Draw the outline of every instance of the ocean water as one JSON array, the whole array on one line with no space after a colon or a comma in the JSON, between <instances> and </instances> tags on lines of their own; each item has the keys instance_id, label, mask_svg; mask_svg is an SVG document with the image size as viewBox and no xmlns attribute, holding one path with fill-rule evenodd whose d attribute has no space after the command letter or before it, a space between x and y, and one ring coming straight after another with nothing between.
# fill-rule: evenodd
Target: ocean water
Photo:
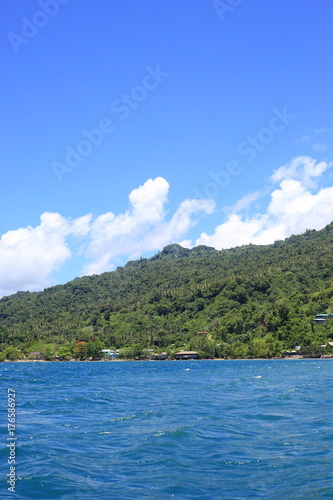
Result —
<instances>
[{"instance_id":1,"label":"ocean water","mask_svg":"<svg viewBox=\"0 0 333 500\"><path fill-rule=\"evenodd\" d=\"M270 360L190 361L35 363L0 363L1 402L1 498L8 499L132 499L302 499L333 498L333 360ZM15 389L16 395L15 464L17 476L15 493L7 490L6 476L8 469L7 388Z\"/></svg>"}]
</instances>

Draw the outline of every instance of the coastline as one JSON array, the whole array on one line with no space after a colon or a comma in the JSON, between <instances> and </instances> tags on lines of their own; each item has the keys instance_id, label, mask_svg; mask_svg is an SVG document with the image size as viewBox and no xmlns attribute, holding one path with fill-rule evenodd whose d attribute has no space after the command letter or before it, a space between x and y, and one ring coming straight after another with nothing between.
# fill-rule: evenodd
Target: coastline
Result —
<instances>
[{"instance_id":1,"label":"coastline","mask_svg":"<svg viewBox=\"0 0 333 500\"><path fill-rule=\"evenodd\" d=\"M163 362L198 361L250 361L260 360L263 361L282 360L282 361L286 360L290 361L295 360L324 360L332 360L333 356L314 357L292 356L288 357L258 358L216 358L208 359L174 360L170 359L164 360L156 360L142 359L138 360L132 359L117 359L109 360L105 359L95 360L74 360L74 359L66 361L50 360L46 360L42 359L38 360L5 360L0 363L21 363L77 363L79 362L84 363L109 362L107 363L120 362L146 362L146 361L159 363Z\"/></svg>"}]
</instances>

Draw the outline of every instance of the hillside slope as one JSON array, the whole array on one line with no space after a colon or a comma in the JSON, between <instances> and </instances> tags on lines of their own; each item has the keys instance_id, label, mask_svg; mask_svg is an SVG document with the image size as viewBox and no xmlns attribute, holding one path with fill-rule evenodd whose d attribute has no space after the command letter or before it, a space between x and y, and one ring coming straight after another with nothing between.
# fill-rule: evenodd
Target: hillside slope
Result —
<instances>
[{"instance_id":1,"label":"hillside slope","mask_svg":"<svg viewBox=\"0 0 333 500\"><path fill-rule=\"evenodd\" d=\"M189 250L176 245L169 245L152 258L132 261L112 272L78 278L66 284L49 288L41 292L20 292L0 300L0 330L2 345L18 345L40 339L59 344L98 337L106 345L118 348L133 344L164 349L171 345L186 345L206 351L212 349L210 342L249 344L255 339L269 338L288 348L301 344L324 341L333 334L329 323L319 327L313 326L311 319L316 313L333 312L333 222L320 231L309 230L302 234L265 246L249 245L221 251L202 246ZM208 335L198 336L197 331L207 331Z\"/></svg>"}]
</instances>

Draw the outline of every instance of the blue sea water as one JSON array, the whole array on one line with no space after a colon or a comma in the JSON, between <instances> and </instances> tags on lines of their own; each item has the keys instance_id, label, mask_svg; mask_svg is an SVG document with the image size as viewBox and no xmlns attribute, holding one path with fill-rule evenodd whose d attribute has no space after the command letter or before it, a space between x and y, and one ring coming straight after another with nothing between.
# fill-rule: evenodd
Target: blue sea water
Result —
<instances>
[{"instance_id":1,"label":"blue sea water","mask_svg":"<svg viewBox=\"0 0 333 500\"><path fill-rule=\"evenodd\" d=\"M1 434L1 498L16 499L136 499L308 499L333 498L333 360L272 360L190 361L35 363L0 363L1 400ZM15 494L7 490L6 475L8 471L8 437L6 404L8 387L16 390L16 456L17 478Z\"/></svg>"}]
</instances>

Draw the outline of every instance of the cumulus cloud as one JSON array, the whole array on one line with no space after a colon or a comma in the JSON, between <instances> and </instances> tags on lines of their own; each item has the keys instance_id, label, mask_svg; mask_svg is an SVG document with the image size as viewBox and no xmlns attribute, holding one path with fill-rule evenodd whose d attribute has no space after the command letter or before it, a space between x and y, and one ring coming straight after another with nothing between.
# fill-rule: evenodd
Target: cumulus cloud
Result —
<instances>
[{"instance_id":1,"label":"cumulus cloud","mask_svg":"<svg viewBox=\"0 0 333 500\"><path fill-rule=\"evenodd\" d=\"M269 204L265 212L256 214L251 217L244 218L234 213L228 216L227 221L216 227L214 233L210 235L204 233L197 239L196 244L204 244L219 249L232 247L250 243L259 244L268 244L285 238L293 234L301 233L308 229L320 229L333 220L333 187L324 188L312 193L316 186L312 178L318 178L331 164L324 162L317 162L311 158L303 156L295 159L288 164L277 169L272 176L272 180L279 183L279 187L271 191Z\"/></svg>"},{"instance_id":2,"label":"cumulus cloud","mask_svg":"<svg viewBox=\"0 0 333 500\"><path fill-rule=\"evenodd\" d=\"M80 261L84 261L82 274L93 274L111 270L122 261L139 257L146 252L154 252L173 242L178 242L187 247L202 244L220 249L251 243L258 244L268 244L308 229L320 229L333 220L333 187L317 188L320 177L333 165L323 161L319 162L307 156L301 156L275 170L270 179L272 183L268 189L246 195L230 208L226 221L216 227L212 234L203 232L197 240L188 240L188 232L199 220L202 215L211 215L215 210L215 201L204 199L186 199L171 213L167 211L169 183L161 177L147 180L143 185L131 191L127 210L120 213L107 212L98 216L87 214L73 220L64 217L58 213L43 213L38 226L22 228L8 232L0 238L0 295L6 295L21 290L39 290L54 283L54 272L60 269L71 259L80 255ZM257 201L267 199L268 194L269 200L265 210L254 214L252 205L257 206Z\"/></svg>"},{"instance_id":3,"label":"cumulus cloud","mask_svg":"<svg viewBox=\"0 0 333 500\"><path fill-rule=\"evenodd\" d=\"M312 158L308 156L299 156L286 165L279 168L275 171L271 177L273 182L277 182L281 181L285 179L295 179L300 181L303 186L315 188L316 184L314 178L320 177L324 172L331 165L324 161L318 162Z\"/></svg>"},{"instance_id":4,"label":"cumulus cloud","mask_svg":"<svg viewBox=\"0 0 333 500\"><path fill-rule=\"evenodd\" d=\"M137 258L145 252L157 250L170 243L184 237L192 226L197 222L194 216L204 213L209 214L213 212L215 204L212 200L186 200L181 203L169 221L165 220L165 208L169 189L169 185L165 179L159 177L154 180L149 179L144 185L132 191L129 196L130 208L125 213L116 215L110 212L99 217L91 224L90 241L87 251L87 255L90 261L83 270L83 274L93 274L112 269L112 259L122 255L127 255L130 259Z\"/></svg>"},{"instance_id":5,"label":"cumulus cloud","mask_svg":"<svg viewBox=\"0 0 333 500\"><path fill-rule=\"evenodd\" d=\"M0 274L1 278L0 287L0 291L1 295L12 293L18 290L32 290L41 289L49 283L49 277L50 273L61 266L65 261L71 257L71 252L66 242L66 238L73 229L78 231L74 221L72 228L70 222L57 213L43 213L40 219L40 225L34 228L30 227L13 230L6 233L0 238Z\"/></svg>"},{"instance_id":6,"label":"cumulus cloud","mask_svg":"<svg viewBox=\"0 0 333 500\"><path fill-rule=\"evenodd\" d=\"M67 240L69 235L79 238L88 234L91 215L87 215L73 220L69 220L63 217L58 213L45 212L40 216L40 225L36 227L27 227L9 231L0 237L0 296L11 294L19 290L39 290L51 284L50 275L64 264L72 255Z\"/></svg>"},{"instance_id":7,"label":"cumulus cloud","mask_svg":"<svg viewBox=\"0 0 333 500\"><path fill-rule=\"evenodd\" d=\"M197 222L199 214L212 214L215 203L211 200L184 200L167 221L166 206L168 202L169 184L164 178L159 177L145 181L143 185L131 191L129 195L129 208L123 213L116 214L109 212L94 217L90 213L73 220L65 218L58 213L45 213L41 215L40 226L21 228L5 233L0 240L0 296L12 294L19 290L39 290L51 285L54 272L61 268L64 264L76 255L73 248L78 247L81 258L86 261L82 274L92 274L112 270L116 259L120 257L136 258L148 251L155 251L170 243L186 237L189 230Z\"/></svg>"}]
</instances>

